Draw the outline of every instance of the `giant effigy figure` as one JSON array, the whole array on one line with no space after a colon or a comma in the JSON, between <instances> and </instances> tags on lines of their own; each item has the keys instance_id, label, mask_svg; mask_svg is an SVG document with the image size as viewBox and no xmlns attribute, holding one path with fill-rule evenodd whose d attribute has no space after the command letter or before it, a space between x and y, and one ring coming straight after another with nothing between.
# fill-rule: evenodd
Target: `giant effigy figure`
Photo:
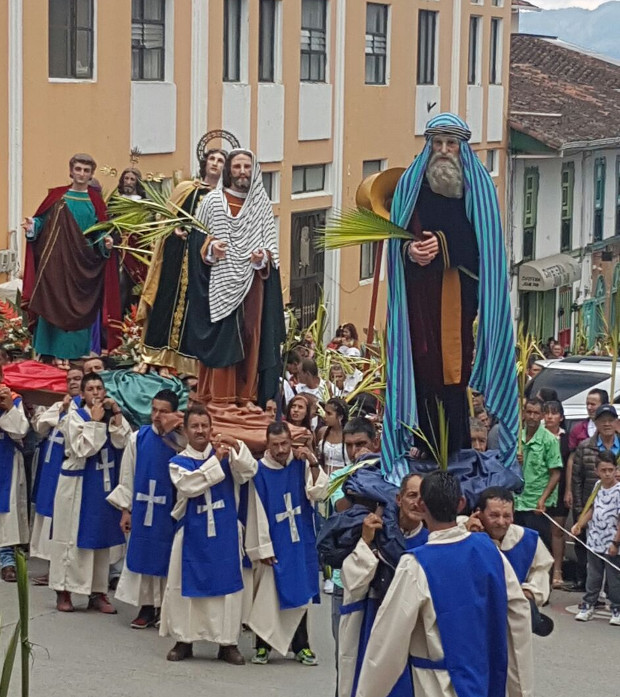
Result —
<instances>
[{"instance_id":1,"label":"giant effigy figure","mask_svg":"<svg viewBox=\"0 0 620 697\"><path fill-rule=\"evenodd\" d=\"M487 407L500 423L500 453L505 466L515 461L518 424L517 389L506 260L497 195L491 177L468 143L471 133L466 123L455 115L447 113L436 116L427 123L425 148L398 181L391 207L391 221L413 233L413 241L390 239L388 251L388 368L382 457L385 470L398 481L408 470L406 457L414 439L404 424L418 426L428 439L439 438L438 404L443 404L449 428L448 450L451 455L469 446L467 385L485 394ZM478 316L476 340L473 327Z\"/></svg>"}]
</instances>

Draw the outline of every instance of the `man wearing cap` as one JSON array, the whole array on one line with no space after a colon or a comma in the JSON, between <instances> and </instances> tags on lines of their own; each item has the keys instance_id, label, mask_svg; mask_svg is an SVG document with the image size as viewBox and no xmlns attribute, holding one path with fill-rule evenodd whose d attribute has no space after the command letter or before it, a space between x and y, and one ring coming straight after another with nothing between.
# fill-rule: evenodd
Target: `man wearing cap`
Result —
<instances>
[{"instance_id":1,"label":"man wearing cap","mask_svg":"<svg viewBox=\"0 0 620 697\"><path fill-rule=\"evenodd\" d=\"M594 422L596 429L594 435L579 444L574 454L572 473L573 512L575 520L580 516L591 494L598 479L596 468L598 453L605 450L611 451L617 458L620 454L620 438L615 430L615 423L617 418L617 412L614 406L610 404L604 404L599 406L594 415Z\"/></svg>"},{"instance_id":2,"label":"man wearing cap","mask_svg":"<svg viewBox=\"0 0 620 697\"><path fill-rule=\"evenodd\" d=\"M402 424L417 424L430 442L439 431L439 404L443 405L448 422L449 454L470 447L467 394L468 384L485 395L487 406L500 423L500 451L506 464L514 463L518 422L516 378L505 255L497 197L493 181L467 142L471 135L468 126L457 115L446 113L432 118L427 125L425 148L398 181L392 204L390 220L413 233L413 241L389 240L388 353L392 358L388 365L385 433L381 450L384 467L394 463L393 479L399 481L408 470L405 458L411 444L411 434ZM473 321L478 315L477 347L473 371L474 348Z\"/></svg>"},{"instance_id":3,"label":"man wearing cap","mask_svg":"<svg viewBox=\"0 0 620 697\"><path fill-rule=\"evenodd\" d=\"M110 349L119 343L117 333L113 331L114 322L120 321L120 294L117 261L111 256L113 243L111 236L89 239L82 233L92 226L107 219L106 205L99 191L90 184L97 165L91 155L79 153L70 158L69 167L72 184L51 189L33 218L26 218L22 226L26 234L27 244L23 284L23 303L36 323L33 344L36 353L62 360L79 358L93 351L100 355L102 346L101 325L107 330L105 346Z\"/></svg>"},{"instance_id":4,"label":"man wearing cap","mask_svg":"<svg viewBox=\"0 0 620 697\"><path fill-rule=\"evenodd\" d=\"M549 550L551 550L551 535L549 518L542 515L547 508L557 505L558 485L563 464L557 438L542 424L542 401L537 398L531 398L526 401L524 412L524 426L521 436L523 444L522 451L517 457L522 466L523 489L515 498L515 522L519 525L536 530Z\"/></svg>"}]
</instances>

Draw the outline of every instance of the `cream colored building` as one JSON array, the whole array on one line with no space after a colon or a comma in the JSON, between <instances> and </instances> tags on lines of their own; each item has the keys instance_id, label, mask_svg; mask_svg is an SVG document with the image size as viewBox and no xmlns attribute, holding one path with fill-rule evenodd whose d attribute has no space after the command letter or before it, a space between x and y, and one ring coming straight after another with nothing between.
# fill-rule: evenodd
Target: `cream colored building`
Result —
<instances>
[{"instance_id":1,"label":"cream colored building","mask_svg":"<svg viewBox=\"0 0 620 697\"><path fill-rule=\"evenodd\" d=\"M374 261L372 250L355 248L323 255L315 253L313 231L334 208L352 207L356 189L365 174L387 167L408 165L422 147L425 121L441 111L456 111L471 124L473 146L495 176L499 192L504 192L508 67L511 8L507 0L396 0L372 3L360 0L4 0L0 5L0 93L6 108L0 110L0 160L6 163L0 194L0 248L10 248L22 259L24 243L18 223L33 212L48 188L67 182L69 156L76 151L89 151L100 163L121 170L128 164L130 147L141 149L140 170L170 176L179 169L186 178L196 172L195 145L205 130L227 128L258 154L279 223L284 292L298 310L304 325L312 318L319 287L323 287L331 312L331 331L340 320L367 327ZM378 325L384 316L385 284L381 285ZM116 180L99 171L104 188L111 189Z\"/></svg>"}]
</instances>

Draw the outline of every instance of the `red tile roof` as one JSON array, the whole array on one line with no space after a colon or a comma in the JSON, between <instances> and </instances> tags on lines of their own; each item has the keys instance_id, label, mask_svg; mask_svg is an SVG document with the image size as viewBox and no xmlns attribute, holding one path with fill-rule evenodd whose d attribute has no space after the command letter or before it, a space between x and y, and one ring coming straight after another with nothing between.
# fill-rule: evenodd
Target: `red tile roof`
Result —
<instances>
[{"instance_id":1,"label":"red tile roof","mask_svg":"<svg viewBox=\"0 0 620 697\"><path fill-rule=\"evenodd\" d=\"M620 65L588 53L553 39L522 34L513 34L511 40L510 90L509 95L509 123L511 128L530 136L552 148L559 149L571 142L592 141L620 137Z\"/></svg>"}]
</instances>

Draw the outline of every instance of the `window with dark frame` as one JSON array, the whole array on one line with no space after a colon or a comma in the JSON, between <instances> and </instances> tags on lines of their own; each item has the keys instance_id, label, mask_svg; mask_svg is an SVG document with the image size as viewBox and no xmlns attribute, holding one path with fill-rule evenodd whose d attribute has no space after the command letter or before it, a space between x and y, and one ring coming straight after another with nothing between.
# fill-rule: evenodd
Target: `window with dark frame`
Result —
<instances>
[{"instance_id":1,"label":"window with dark frame","mask_svg":"<svg viewBox=\"0 0 620 697\"><path fill-rule=\"evenodd\" d=\"M539 174L538 167L530 167L525 169L524 180L524 198L523 221L523 260L528 261L534 258L535 250L536 227L537 221L537 205L539 186Z\"/></svg>"},{"instance_id":2,"label":"window with dark frame","mask_svg":"<svg viewBox=\"0 0 620 697\"><path fill-rule=\"evenodd\" d=\"M262 171L262 183L269 198L273 203L276 192L275 185L277 174L277 172L266 172Z\"/></svg>"},{"instance_id":3,"label":"window with dark frame","mask_svg":"<svg viewBox=\"0 0 620 697\"><path fill-rule=\"evenodd\" d=\"M360 280L367 280L373 277L375 272L375 265L378 242L371 242L360 245ZM363 162L362 180L373 174L381 171L383 167L383 160L367 160Z\"/></svg>"},{"instance_id":4,"label":"window with dark frame","mask_svg":"<svg viewBox=\"0 0 620 697\"><path fill-rule=\"evenodd\" d=\"M327 35L327 0L302 0L301 40L300 45L301 57L300 80L306 82L326 82Z\"/></svg>"},{"instance_id":5,"label":"window with dark frame","mask_svg":"<svg viewBox=\"0 0 620 697\"><path fill-rule=\"evenodd\" d=\"M501 61L502 57L502 20L499 18L492 18L490 28L490 55L489 78L489 83L499 85L502 81Z\"/></svg>"},{"instance_id":6,"label":"window with dark frame","mask_svg":"<svg viewBox=\"0 0 620 697\"><path fill-rule=\"evenodd\" d=\"M388 5L373 3L367 3L366 10L365 59L365 84L382 85L386 83L387 41L388 13Z\"/></svg>"},{"instance_id":7,"label":"window with dark frame","mask_svg":"<svg viewBox=\"0 0 620 697\"><path fill-rule=\"evenodd\" d=\"M571 250L572 246L573 199L574 193L574 162L569 162L562 165L561 178L561 252L567 252Z\"/></svg>"},{"instance_id":8,"label":"window with dark frame","mask_svg":"<svg viewBox=\"0 0 620 697\"><path fill-rule=\"evenodd\" d=\"M292 194L298 194L310 192L321 191L325 190L325 175L326 169L324 164L319 165L310 165L293 167L292 178Z\"/></svg>"},{"instance_id":9,"label":"window with dark frame","mask_svg":"<svg viewBox=\"0 0 620 697\"><path fill-rule=\"evenodd\" d=\"M479 49L481 20L480 16L471 16L469 26L468 68L468 85L475 85L480 83Z\"/></svg>"},{"instance_id":10,"label":"window with dark frame","mask_svg":"<svg viewBox=\"0 0 620 697\"><path fill-rule=\"evenodd\" d=\"M132 27L131 31L132 49L132 81L164 81L165 77L165 0L132 0Z\"/></svg>"},{"instance_id":11,"label":"window with dark frame","mask_svg":"<svg viewBox=\"0 0 620 697\"><path fill-rule=\"evenodd\" d=\"M417 85L430 85L435 84L435 72L436 32L437 12L426 10L419 10L418 17L418 42L417 65Z\"/></svg>"},{"instance_id":12,"label":"window with dark frame","mask_svg":"<svg viewBox=\"0 0 620 697\"><path fill-rule=\"evenodd\" d=\"M241 56L240 52L241 38L241 24L242 4L243 0L224 0L223 67L223 81L228 82L239 82L241 78Z\"/></svg>"},{"instance_id":13,"label":"window with dark frame","mask_svg":"<svg viewBox=\"0 0 620 697\"><path fill-rule=\"evenodd\" d=\"M605 182L606 176L606 157L595 158L595 166L594 170L595 176L594 201L594 220L593 241L596 242L603 240L604 216Z\"/></svg>"},{"instance_id":14,"label":"window with dark frame","mask_svg":"<svg viewBox=\"0 0 620 697\"><path fill-rule=\"evenodd\" d=\"M259 11L259 71L258 76L259 82L264 82L271 83L275 82L275 51L276 29L276 2L279 0L260 0Z\"/></svg>"},{"instance_id":15,"label":"window with dark frame","mask_svg":"<svg viewBox=\"0 0 620 697\"><path fill-rule=\"evenodd\" d=\"M48 48L48 74L50 78L73 79L92 79L93 75L94 53L93 41L94 31L94 21L93 0L49 0L48 7L49 13Z\"/></svg>"}]
</instances>

